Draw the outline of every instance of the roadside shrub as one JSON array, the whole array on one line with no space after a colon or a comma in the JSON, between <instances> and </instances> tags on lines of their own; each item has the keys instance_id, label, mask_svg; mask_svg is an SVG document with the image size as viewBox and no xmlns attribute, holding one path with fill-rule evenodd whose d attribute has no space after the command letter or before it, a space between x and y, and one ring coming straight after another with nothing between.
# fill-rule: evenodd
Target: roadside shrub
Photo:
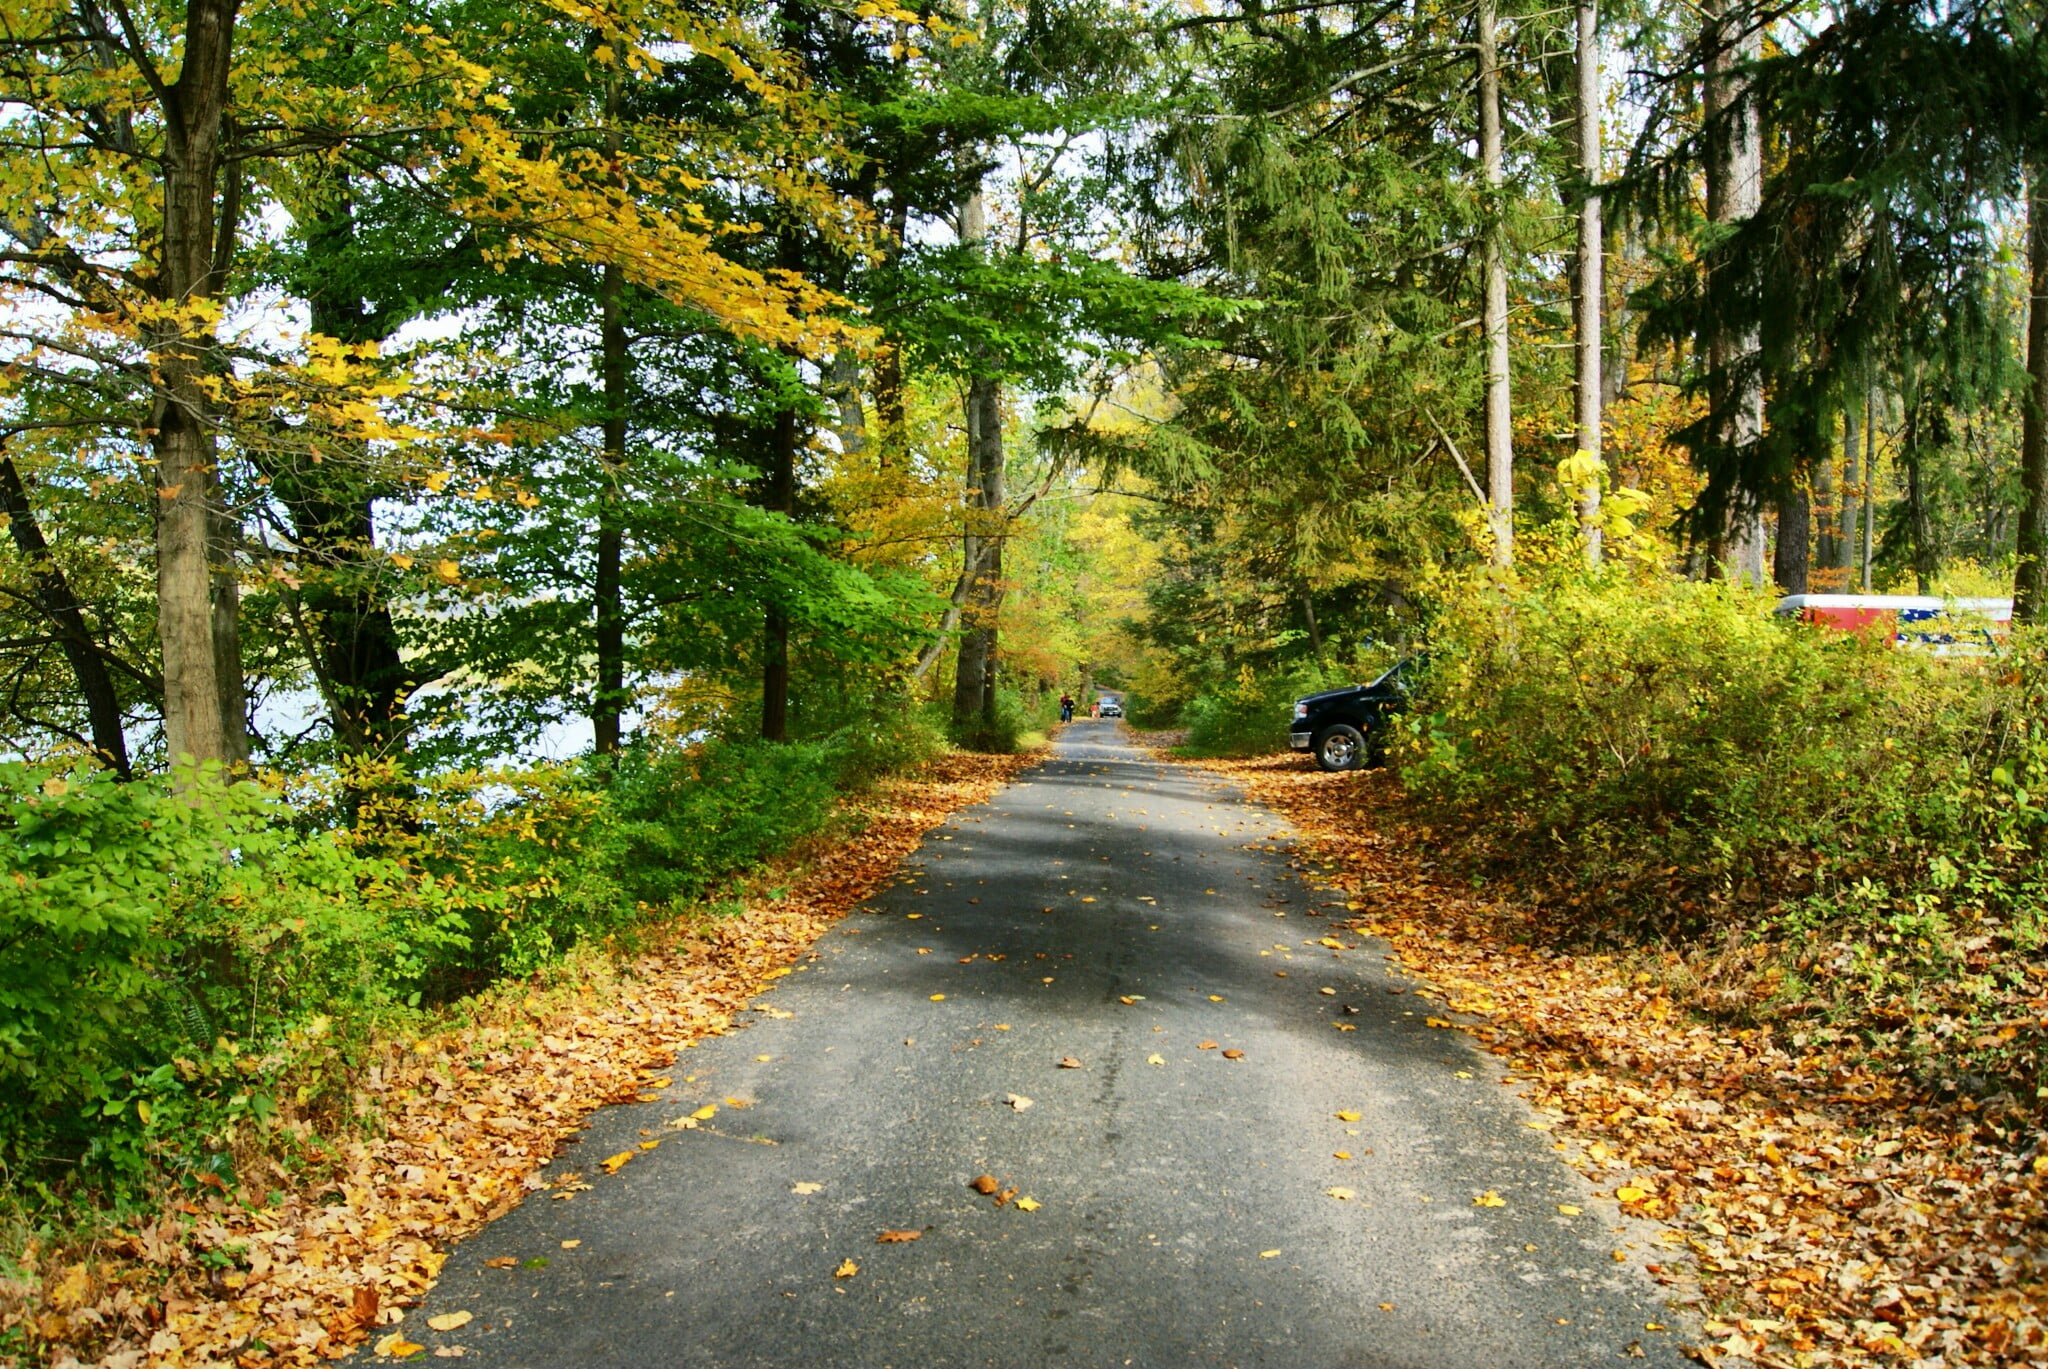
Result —
<instances>
[{"instance_id":1,"label":"roadside shrub","mask_svg":"<svg viewBox=\"0 0 2048 1369\"><path fill-rule=\"evenodd\" d=\"M1234 756L1262 754L1287 749L1291 706L1294 699L1326 688L1325 673L1309 662L1285 670L1259 675L1248 665L1242 666L1233 682L1199 692L1182 710L1181 722L1189 731L1184 747L1195 755Z\"/></svg>"},{"instance_id":2,"label":"roadside shrub","mask_svg":"<svg viewBox=\"0 0 2048 1369\"><path fill-rule=\"evenodd\" d=\"M207 1099L201 1132L268 1120L280 1107L273 1083L312 1035L329 1051L397 1009L417 972L464 938L461 923L419 878L390 861L361 858L328 833L302 834L277 821L279 802L256 784L197 777L180 793L161 783L121 783L107 775L4 764L0 784L8 800L0 824L0 1053L0 1151L35 1174L45 1156L79 1155L89 1173L133 1178L150 1146L161 1143L195 1164L224 1141L192 1132L193 1103ZM303 1079L296 1105L318 1107L322 1085Z\"/></svg>"},{"instance_id":3,"label":"roadside shrub","mask_svg":"<svg viewBox=\"0 0 2048 1369\"><path fill-rule=\"evenodd\" d=\"M1418 820L1475 875L1503 882L1537 910L1538 926L1559 939L1649 940L1727 947L1732 936L1758 948L1732 961L1770 970L1714 991L1741 1015L1822 1015L1884 1035L1929 1075L2034 1101L2048 1082L2048 1037L2028 1005L2048 990L2038 969L2048 918L2048 641L2023 632L2000 658L1946 660L1771 617L1767 597L1735 588L1615 572L1562 574L1511 593L1484 587L1451 599L1437 628L1427 701L1404 725L1395 756Z\"/></svg>"}]
</instances>

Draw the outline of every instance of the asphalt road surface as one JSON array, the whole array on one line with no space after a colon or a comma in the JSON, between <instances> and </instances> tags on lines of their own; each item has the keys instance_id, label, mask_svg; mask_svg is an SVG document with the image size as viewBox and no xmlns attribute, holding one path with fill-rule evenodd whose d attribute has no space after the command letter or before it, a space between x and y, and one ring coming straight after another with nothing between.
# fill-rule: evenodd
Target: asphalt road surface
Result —
<instances>
[{"instance_id":1,"label":"asphalt road surface","mask_svg":"<svg viewBox=\"0 0 2048 1369\"><path fill-rule=\"evenodd\" d=\"M578 1171L591 1186L565 1202L538 1196L453 1250L429 1304L406 1317L407 1337L487 1366L1287 1366L1291 1369L1568 1369L1629 1361L1678 1366L1681 1325L1639 1265L1658 1258L1654 1227L1625 1223L1561 1162L1493 1060L1439 1027L1371 940L1331 929L1311 873L1289 854L1286 826L1200 771L1150 762L1105 721L1069 727L1050 760L932 834L892 887L820 940L815 956L761 999L746 1028L682 1051L663 1101L606 1108L550 1172ZM651 1138L662 1143L609 1176L597 1162ZM427 1316L464 1309L475 1319L449 1334L428 1331ZM1003 1206L969 1186L985 1173L1016 1194ZM672 1125L708 1103L719 1111L692 1130ZM916 1241L876 1242L882 1231L920 1232Z\"/></svg>"}]
</instances>

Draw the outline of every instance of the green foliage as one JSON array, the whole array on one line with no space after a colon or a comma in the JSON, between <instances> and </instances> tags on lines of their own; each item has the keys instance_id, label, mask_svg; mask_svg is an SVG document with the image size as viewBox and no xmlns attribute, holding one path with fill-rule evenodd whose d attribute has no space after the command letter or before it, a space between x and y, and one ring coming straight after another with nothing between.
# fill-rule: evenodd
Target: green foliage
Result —
<instances>
[{"instance_id":1,"label":"green foliage","mask_svg":"<svg viewBox=\"0 0 2048 1369\"><path fill-rule=\"evenodd\" d=\"M1185 748L1196 755L1237 756L1262 754L1287 749L1292 700L1331 686L1322 670L1312 663L1301 662L1286 670L1259 675L1248 666L1241 667L1235 681L1201 692L1182 709L1181 720L1188 730Z\"/></svg>"},{"instance_id":2,"label":"green foliage","mask_svg":"<svg viewBox=\"0 0 2048 1369\"><path fill-rule=\"evenodd\" d=\"M574 945L628 935L651 918L715 894L730 880L825 826L841 791L930 758L944 742L927 719L872 712L822 739L788 744L714 740L676 751L636 745L612 760L418 778L361 770L332 786L304 785L285 798L256 784L196 776L184 790L81 770L0 764L0 1157L49 1200L79 1186L107 1197L155 1174L228 1177L238 1138L254 1128L287 1150L290 1136L330 1131L358 1106L350 1078L370 1040L421 1009L548 966Z\"/></svg>"},{"instance_id":3,"label":"green foliage","mask_svg":"<svg viewBox=\"0 0 2048 1369\"><path fill-rule=\"evenodd\" d=\"M1770 617L1765 597L1723 585L1571 572L1518 592L1481 589L1450 599L1435 640L1428 704L1409 719L1396 756L1422 822L1449 835L1474 875L1503 881L1539 909L1539 924L1558 939L1712 941L1736 931L1781 949L1775 1011L1832 1014L1900 1038L1931 1074L2012 1086L2026 1099L2048 1080L2048 1055L2040 1032L1978 1034L1978 1025L2019 1014L2027 964L2048 936L2048 803L2048 642L2024 636L1997 659L1942 659Z\"/></svg>"},{"instance_id":4,"label":"green foliage","mask_svg":"<svg viewBox=\"0 0 2048 1369\"><path fill-rule=\"evenodd\" d=\"M282 824L278 800L253 784L195 778L183 794L160 784L118 783L108 775L0 765L0 784L9 799L0 835L0 1098L0 1153L11 1163L55 1152L132 1175L152 1140L176 1148L194 1142L164 1099L210 1092L219 1122L276 1113L272 1081L314 1037L331 1037L339 1021L359 1032L397 1007L424 968L463 936L430 884L391 861L353 854L330 833L301 834ZM301 1106L334 1083L302 1079Z\"/></svg>"}]
</instances>

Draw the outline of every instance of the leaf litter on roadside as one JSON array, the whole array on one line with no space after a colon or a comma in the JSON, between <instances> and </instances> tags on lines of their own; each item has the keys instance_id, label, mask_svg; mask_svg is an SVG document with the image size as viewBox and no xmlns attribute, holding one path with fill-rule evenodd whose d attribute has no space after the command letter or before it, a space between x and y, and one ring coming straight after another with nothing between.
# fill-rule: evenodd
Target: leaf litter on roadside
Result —
<instances>
[{"instance_id":1,"label":"leaf litter on roadside","mask_svg":"<svg viewBox=\"0 0 2048 1369\"><path fill-rule=\"evenodd\" d=\"M867 896L884 887L905 856L953 811L988 799L1034 758L954 754L847 802L850 830L759 876L738 915L678 920L664 948L615 965L586 957L552 994L510 984L476 999L458 1025L422 1041L395 1042L362 1066L362 1090L383 1107L382 1134L341 1136L327 1143L330 1164L316 1182L270 1195L282 1172L241 1195L212 1190L130 1228L99 1248L92 1262L52 1263L4 1315L6 1327L29 1327L52 1366L99 1360L162 1367L231 1363L252 1343L265 1345L264 1364L315 1366L375 1337L377 1353L421 1353L404 1335L379 1329L434 1286L451 1244L539 1191L566 1200L591 1187L573 1173L550 1178L542 1166L596 1108L666 1087L677 1044L728 1032L755 995L788 973L819 936ZM701 1129L719 1110L708 1103L671 1127ZM493 1269L517 1269L520 1260L502 1255L483 1262ZM221 1254L233 1250L237 1268L218 1277ZM611 1156L623 1167L638 1151ZM837 1276L858 1272L848 1259Z\"/></svg>"},{"instance_id":2,"label":"leaf litter on roadside","mask_svg":"<svg viewBox=\"0 0 2048 1369\"><path fill-rule=\"evenodd\" d=\"M1347 887L1348 926L1388 941L1411 992L1468 1021L1438 1016L1428 1025L1464 1031L1506 1061L1557 1152L1631 1214L1667 1224L1668 1251L1646 1267L1700 1312L1705 1339L1690 1350L1706 1365L1798 1366L1893 1365L1921 1369L2048 1364L2048 1239L2048 1142L2018 1148L1985 1128L1971 1099L1929 1097L1886 1057L1885 1042L1717 1023L1694 1015L1664 987L1691 973L1677 954L1571 952L1545 946L1530 911L1432 880L1403 825L1396 782L1384 774L1323 775L1286 756L1203 763L1294 823L1307 861ZM1579 1216L1577 1204L1557 1204L1561 1217Z\"/></svg>"}]
</instances>

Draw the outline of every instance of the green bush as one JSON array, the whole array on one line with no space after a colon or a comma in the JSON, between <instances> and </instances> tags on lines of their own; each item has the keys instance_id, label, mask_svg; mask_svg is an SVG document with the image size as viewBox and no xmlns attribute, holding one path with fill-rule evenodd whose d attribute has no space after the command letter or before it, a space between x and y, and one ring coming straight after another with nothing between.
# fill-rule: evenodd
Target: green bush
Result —
<instances>
[{"instance_id":1,"label":"green bush","mask_svg":"<svg viewBox=\"0 0 2048 1369\"><path fill-rule=\"evenodd\" d=\"M328 833L303 834L280 822L278 800L254 784L194 778L187 788L0 764L0 788L8 799L0 825L0 1098L0 1150L11 1163L55 1154L81 1156L90 1167L135 1173L151 1139L192 1150L182 1099L211 1093L217 1121L266 1118L278 1108L271 1084L310 1032L331 1039L342 1022L358 1032L397 1007L425 968L464 937L459 920L422 881L388 860L362 858Z\"/></svg>"},{"instance_id":2,"label":"green bush","mask_svg":"<svg viewBox=\"0 0 2048 1369\"><path fill-rule=\"evenodd\" d=\"M1293 699L1327 688L1324 672L1311 663L1300 663L1291 668L1261 675L1243 666L1234 682L1199 692L1182 710L1181 721L1188 730L1185 748L1195 755L1226 756L1256 755L1287 749Z\"/></svg>"},{"instance_id":3,"label":"green bush","mask_svg":"<svg viewBox=\"0 0 2048 1369\"><path fill-rule=\"evenodd\" d=\"M1436 632L1427 702L1407 720L1394 755L1418 818L1477 874L1512 885L1554 937L1726 944L1730 933L1772 950L1772 998L1788 1011L1836 1013L1886 1034L1933 1073L1998 1081L2030 1101L2048 1080L2048 1039L2038 1027L1982 1033L1973 1024L2028 1020L2029 971L2048 935L2048 642L2022 633L1999 659L1943 659L1771 617L1768 597L1734 588L1616 572L1562 574L1511 594L1485 587L1449 601Z\"/></svg>"},{"instance_id":4,"label":"green bush","mask_svg":"<svg viewBox=\"0 0 2048 1369\"><path fill-rule=\"evenodd\" d=\"M370 1040L433 1005L545 967L573 945L620 934L675 905L697 900L826 824L842 789L929 757L942 744L930 725L903 717L874 719L812 742L712 741L680 751L634 748L611 760L410 778L388 771L301 782L289 800L254 783L117 781L109 775L0 763L0 1146L0 1160L49 1200L67 1183L111 1197L149 1173L208 1171L222 1178L247 1127L328 1131L356 1106L351 1074Z\"/></svg>"}]
</instances>

